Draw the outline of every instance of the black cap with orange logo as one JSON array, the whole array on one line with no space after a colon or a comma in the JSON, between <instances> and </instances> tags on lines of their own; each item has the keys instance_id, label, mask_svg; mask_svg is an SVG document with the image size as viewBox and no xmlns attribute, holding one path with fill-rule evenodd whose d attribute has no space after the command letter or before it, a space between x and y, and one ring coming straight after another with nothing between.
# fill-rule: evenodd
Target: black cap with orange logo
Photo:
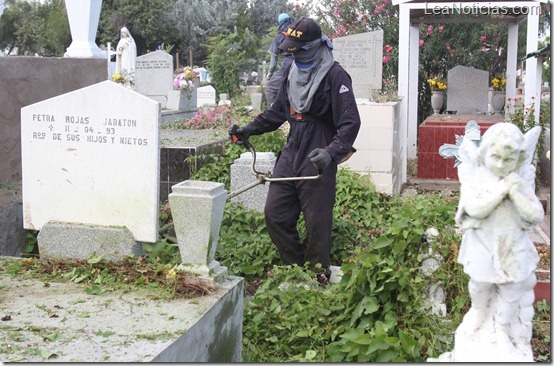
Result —
<instances>
[{"instance_id":1,"label":"black cap with orange logo","mask_svg":"<svg viewBox=\"0 0 554 366\"><path fill-rule=\"evenodd\" d=\"M298 51L305 43L313 41L322 37L322 32L320 27L313 19L304 17L294 22L286 31L286 38L278 48L284 51L293 52Z\"/></svg>"}]
</instances>

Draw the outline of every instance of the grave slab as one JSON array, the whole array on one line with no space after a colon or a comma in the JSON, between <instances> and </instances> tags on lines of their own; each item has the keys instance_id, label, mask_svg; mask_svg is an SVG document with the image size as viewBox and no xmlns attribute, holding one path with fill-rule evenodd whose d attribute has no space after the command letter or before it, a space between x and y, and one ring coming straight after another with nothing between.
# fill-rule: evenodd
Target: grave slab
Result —
<instances>
[{"instance_id":1,"label":"grave slab","mask_svg":"<svg viewBox=\"0 0 554 366\"><path fill-rule=\"evenodd\" d=\"M127 256L137 256L142 254L142 246L134 240L132 233L125 227L102 227L97 225L93 226L80 224L74 224L59 222L47 222L37 236L40 247L40 254L41 258L69 258L88 259L92 252L106 260L117 260Z\"/></svg>"},{"instance_id":2,"label":"grave slab","mask_svg":"<svg viewBox=\"0 0 554 366\"><path fill-rule=\"evenodd\" d=\"M153 296L152 292L140 289L107 291L97 295L88 295L80 284L50 282L46 287L44 281L11 277L4 271L0 271L0 286L3 290L0 297L0 314L11 317L9 321L3 321L0 330L0 342L3 348L0 357L1 362L88 362L205 362L216 363L241 362L243 307L243 278L230 276L226 282L218 285L212 294L188 299L166 299ZM6 268L13 258L0 257L0 268ZM19 333L18 337L10 336L15 332ZM46 336L52 338L48 342L44 340ZM41 352L31 352L36 348Z\"/></svg>"}]
</instances>

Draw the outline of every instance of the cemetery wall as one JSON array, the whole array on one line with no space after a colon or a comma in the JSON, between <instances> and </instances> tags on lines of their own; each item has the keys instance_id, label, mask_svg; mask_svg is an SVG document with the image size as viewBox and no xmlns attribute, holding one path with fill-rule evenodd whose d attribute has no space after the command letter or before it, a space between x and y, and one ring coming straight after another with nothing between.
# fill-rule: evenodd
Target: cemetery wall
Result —
<instances>
[{"instance_id":1,"label":"cemetery wall","mask_svg":"<svg viewBox=\"0 0 554 366\"><path fill-rule=\"evenodd\" d=\"M21 179L21 118L20 111L22 107L78 89L103 81L107 79L107 67L105 59L50 58L34 57L0 57L0 86L0 115L0 183Z\"/></svg>"}]
</instances>

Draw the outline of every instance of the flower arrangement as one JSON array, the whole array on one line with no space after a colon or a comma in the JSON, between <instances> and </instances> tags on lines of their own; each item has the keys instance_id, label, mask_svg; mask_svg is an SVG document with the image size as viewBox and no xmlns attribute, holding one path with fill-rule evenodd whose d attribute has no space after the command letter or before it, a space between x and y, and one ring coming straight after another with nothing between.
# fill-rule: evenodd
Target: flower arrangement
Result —
<instances>
[{"instance_id":1,"label":"flower arrangement","mask_svg":"<svg viewBox=\"0 0 554 366\"><path fill-rule=\"evenodd\" d=\"M120 73L113 73L110 79L115 82L121 84L125 84L131 81L127 72L124 68Z\"/></svg>"},{"instance_id":2,"label":"flower arrangement","mask_svg":"<svg viewBox=\"0 0 554 366\"><path fill-rule=\"evenodd\" d=\"M447 84L442 78L437 76L433 76L427 80L431 89L431 91L442 91L446 90L447 86Z\"/></svg>"},{"instance_id":3,"label":"flower arrangement","mask_svg":"<svg viewBox=\"0 0 554 366\"><path fill-rule=\"evenodd\" d=\"M193 71L191 67L187 66L182 71L178 71L174 79L173 84L175 89L180 91L186 90L191 91L194 87L193 81L200 73Z\"/></svg>"},{"instance_id":4,"label":"flower arrangement","mask_svg":"<svg viewBox=\"0 0 554 366\"><path fill-rule=\"evenodd\" d=\"M502 76L496 76L492 78L491 85L495 91L503 91L505 87L506 82L506 78L505 78Z\"/></svg>"}]
</instances>

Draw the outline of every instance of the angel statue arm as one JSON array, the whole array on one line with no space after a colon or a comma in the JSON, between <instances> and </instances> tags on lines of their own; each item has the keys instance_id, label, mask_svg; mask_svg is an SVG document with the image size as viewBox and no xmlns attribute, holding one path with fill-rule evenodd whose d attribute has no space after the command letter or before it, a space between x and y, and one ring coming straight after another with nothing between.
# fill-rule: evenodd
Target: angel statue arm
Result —
<instances>
[{"instance_id":1,"label":"angel statue arm","mask_svg":"<svg viewBox=\"0 0 554 366\"><path fill-rule=\"evenodd\" d=\"M535 168L532 163L537 142L540 136L541 131L541 127L537 126L528 131L525 135L524 150L524 158L522 164L516 173L512 173L505 178L510 186L509 197L516 208L523 222L528 226L532 226L542 221L544 217L544 210L535 193Z\"/></svg>"},{"instance_id":2,"label":"angel statue arm","mask_svg":"<svg viewBox=\"0 0 554 366\"><path fill-rule=\"evenodd\" d=\"M478 219L486 218L502 201L509 194L509 186L502 180L487 174L486 169L477 162L477 147L473 142L468 139L464 139L459 148L459 154L461 163L458 168L458 173L461 186L460 191L461 193L460 202L456 216L456 222L460 225L466 215Z\"/></svg>"}]
</instances>

